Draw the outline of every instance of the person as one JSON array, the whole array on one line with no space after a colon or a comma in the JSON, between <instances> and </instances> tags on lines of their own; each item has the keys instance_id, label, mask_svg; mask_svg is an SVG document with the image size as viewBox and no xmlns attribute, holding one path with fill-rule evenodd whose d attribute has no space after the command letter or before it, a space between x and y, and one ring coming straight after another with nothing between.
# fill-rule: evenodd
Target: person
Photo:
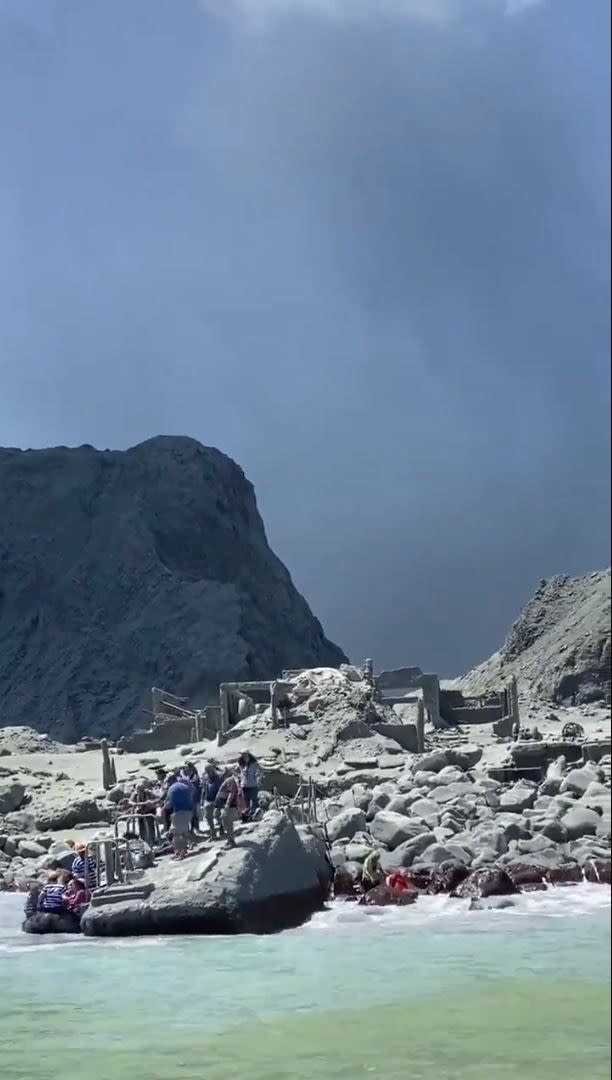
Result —
<instances>
[{"instance_id":1,"label":"person","mask_svg":"<svg viewBox=\"0 0 612 1080\"><path fill-rule=\"evenodd\" d=\"M366 857L363 864L362 883L364 890L370 889L378 885L382 881L383 875L380 865L380 852L377 850L372 850Z\"/></svg>"},{"instance_id":2,"label":"person","mask_svg":"<svg viewBox=\"0 0 612 1080\"><path fill-rule=\"evenodd\" d=\"M199 831L199 827L200 821L199 816L199 812L202 790L202 784L196 767L192 761L187 761L184 766L180 776L180 781L188 783L192 786L194 795L193 813L191 826L192 830L196 835Z\"/></svg>"},{"instance_id":3,"label":"person","mask_svg":"<svg viewBox=\"0 0 612 1080\"><path fill-rule=\"evenodd\" d=\"M240 773L240 784L245 804L244 820L250 820L259 807L258 798L259 772L259 768L257 760L253 755L245 751L239 757L238 762Z\"/></svg>"},{"instance_id":4,"label":"person","mask_svg":"<svg viewBox=\"0 0 612 1080\"><path fill-rule=\"evenodd\" d=\"M74 848L75 852L75 856L72 863L71 872L74 877L82 884L83 888L90 892L98 886L98 874L97 861L93 855L89 853L87 845L83 842L76 842Z\"/></svg>"},{"instance_id":5,"label":"person","mask_svg":"<svg viewBox=\"0 0 612 1080\"><path fill-rule=\"evenodd\" d=\"M61 871L53 870L48 873L47 881L40 891L38 899L38 911L53 914L59 914L65 909L64 904L64 900L66 889L66 879L65 874Z\"/></svg>"},{"instance_id":6,"label":"person","mask_svg":"<svg viewBox=\"0 0 612 1080\"><path fill-rule=\"evenodd\" d=\"M232 848L236 846L234 834L234 825L239 813L241 788L240 789L241 771L239 764L228 777L221 783L216 797L215 804L221 811L221 820L228 848Z\"/></svg>"},{"instance_id":7,"label":"person","mask_svg":"<svg viewBox=\"0 0 612 1080\"><path fill-rule=\"evenodd\" d=\"M194 795L192 785L177 778L168 788L166 800L166 809L170 817L174 855L178 859L184 858L186 853L191 829Z\"/></svg>"},{"instance_id":8,"label":"person","mask_svg":"<svg viewBox=\"0 0 612 1080\"><path fill-rule=\"evenodd\" d=\"M138 825L140 837L147 844L155 845L156 833L154 816L156 808L155 794L148 780L143 780L138 785L132 797L131 802L139 815L138 820Z\"/></svg>"},{"instance_id":9,"label":"person","mask_svg":"<svg viewBox=\"0 0 612 1080\"><path fill-rule=\"evenodd\" d=\"M83 885L82 881L76 879L68 873L63 901L65 909L75 913L80 908L88 904L90 899L90 893Z\"/></svg>"},{"instance_id":10,"label":"person","mask_svg":"<svg viewBox=\"0 0 612 1080\"><path fill-rule=\"evenodd\" d=\"M218 832L223 836L223 826L221 820L221 808L216 805L217 796L222 783L222 778L214 763L208 762L204 769L202 793L202 798L205 818L212 840L217 840Z\"/></svg>"},{"instance_id":11,"label":"person","mask_svg":"<svg viewBox=\"0 0 612 1080\"><path fill-rule=\"evenodd\" d=\"M26 897L24 908L24 915L26 919L36 914L38 910L39 899L42 887L39 882L34 882L30 884Z\"/></svg>"}]
</instances>

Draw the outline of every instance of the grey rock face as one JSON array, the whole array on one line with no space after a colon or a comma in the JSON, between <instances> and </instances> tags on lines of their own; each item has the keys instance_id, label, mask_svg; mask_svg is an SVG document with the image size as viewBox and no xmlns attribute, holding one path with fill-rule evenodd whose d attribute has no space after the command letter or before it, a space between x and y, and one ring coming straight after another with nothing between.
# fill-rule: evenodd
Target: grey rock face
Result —
<instances>
[{"instance_id":1,"label":"grey rock face","mask_svg":"<svg viewBox=\"0 0 612 1080\"><path fill-rule=\"evenodd\" d=\"M567 832L568 839L573 840L579 839L584 836L596 834L600 822L600 818L596 811L580 807L575 807L567 812L561 820Z\"/></svg>"},{"instance_id":2,"label":"grey rock face","mask_svg":"<svg viewBox=\"0 0 612 1080\"><path fill-rule=\"evenodd\" d=\"M324 635L321 626L293 585L289 573L269 548L251 484L237 465L223 454L187 438L157 437L123 452L59 448L44 450L0 450L0 519L2 523L2 606L0 610L0 714L2 724L32 724L70 741L88 733L118 736L143 725L142 708L151 685L165 686L199 704L212 699L221 680L276 677L283 668L337 666L346 658Z\"/></svg>"},{"instance_id":3,"label":"grey rock face","mask_svg":"<svg viewBox=\"0 0 612 1080\"><path fill-rule=\"evenodd\" d=\"M559 576L542 582L514 625L502 649L483 664L468 674L462 681L463 688L470 693L480 693L497 686L514 675L537 696L559 703L578 703L606 699L611 692L611 659L610 574L609 570L578 578Z\"/></svg>"},{"instance_id":4,"label":"grey rock face","mask_svg":"<svg viewBox=\"0 0 612 1080\"><path fill-rule=\"evenodd\" d=\"M295 828L286 815L271 810L252 834L234 850L220 854L212 852L163 869L148 871L146 882L153 885L153 891L144 899L90 905L82 920L83 933L92 936L114 936L159 933L265 932L297 925L322 906L325 893L311 855L305 849Z\"/></svg>"}]
</instances>

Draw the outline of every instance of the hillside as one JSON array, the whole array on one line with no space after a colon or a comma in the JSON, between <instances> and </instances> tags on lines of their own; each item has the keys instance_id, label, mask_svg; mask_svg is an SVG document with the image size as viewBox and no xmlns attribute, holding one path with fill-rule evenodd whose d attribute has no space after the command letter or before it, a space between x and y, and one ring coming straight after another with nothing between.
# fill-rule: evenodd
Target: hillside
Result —
<instances>
[{"instance_id":1,"label":"hillside","mask_svg":"<svg viewBox=\"0 0 612 1080\"><path fill-rule=\"evenodd\" d=\"M611 686L611 628L610 574L609 570L577 578L559 576L543 581L514 624L501 650L461 679L460 684L467 692L480 693L499 685L515 674L521 688L552 702L570 704L609 699Z\"/></svg>"},{"instance_id":2,"label":"hillside","mask_svg":"<svg viewBox=\"0 0 612 1080\"><path fill-rule=\"evenodd\" d=\"M29 725L67 742L88 733L116 736L147 724L151 685L160 685L200 703L213 699L220 680L274 677L283 667L339 665L345 658L340 649L326 639L321 626L295 588L285 567L269 548L253 489L240 468L222 453L185 437L156 437L125 451L98 451L89 446L40 450L0 449L0 725Z\"/></svg>"}]
</instances>

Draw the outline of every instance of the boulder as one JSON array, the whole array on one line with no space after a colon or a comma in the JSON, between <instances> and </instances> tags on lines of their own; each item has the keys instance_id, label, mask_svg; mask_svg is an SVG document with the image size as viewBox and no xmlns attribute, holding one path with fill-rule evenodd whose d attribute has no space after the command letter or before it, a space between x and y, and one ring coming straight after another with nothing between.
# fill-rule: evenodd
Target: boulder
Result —
<instances>
[{"instance_id":1,"label":"boulder","mask_svg":"<svg viewBox=\"0 0 612 1080\"><path fill-rule=\"evenodd\" d=\"M562 825L564 826L569 840L574 840L589 835L595 835L600 822L600 817L596 811L583 807L577 806L566 812L561 821Z\"/></svg>"},{"instance_id":2,"label":"boulder","mask_svg":"<svg viewBox=\"0 0 612 1080\"><path fill-rule=\"evenodd\" d=\"M404 890L391 889L386 884L382 884L366 892L360 902L369 906L407 906L412 904L417 900L418 896L417 890L412 888Z\"/></svg>"},{"instance_id":3,"label":"boulder","mask_svg":"<svg viewBox=\"0 0 612 1080\"><path fill-rule=\"evenodd\" d=\"M519 892L511 878L504 870L498 867L488 869L484 868L473 871L465 881L461 883L455 891L454 895L461 898L478 898L499 895L511 895Z\"/></svg>"},{"instance_id":4,"label":"boulder","mask_svg":"<svg viewBox=\"0 0 612 1080\"><path fill-rule=\"evenodd\" d=\"M375 840L393 850L406 841L424 831L421 824L412 820L408 817L391 811L381 810L371 822L370 831Z\"/></svg>"},{"instance_id":5,"label":"boulder","mask_svg":"<svg viewBox=\"0 0 612 1080\"><path fill-rule=\"evenodd\" d=\"M540 885L545 882L548 871L546 867L517 862L508 865L506 868L507 873L517 888L522 889L526 886Z\"/></svg>"},{"instance_id":6,"label":"boulder","mask_svg":"<svg viewBox=\"0 0 612 1080\"><path fill-rule=\"evenodd\" d=\"M440 805L431 799L420 799L413 802L411 806L411 814L429 822L430 818L433 823L439 822L441 810Z\"/></svg>"},{"instance_id":7,"label":"boulder","mask_svg":"<svg viewBox=\"0 0 612 1080\"><path fill-rule=\"evenodd\" d=\"M300 825L296 829L301 842L313 865L318 879L325 894L329 892L333 877L334 869L328 856L326 841L321 831L316 826Z\"/></svg>"},{"instance_id":8,"label":"boulder","mask_svg":"<svg viewBox=\"0 0 612 1080\"><path fill-rule=\"evenodd\" d=\"M466 744L457 749L448 750L449 758L449 763L466 772L474 767L479 762L482 757L482 748L473 744Z\"/></svg>"},{"instance_id":9,"label":"boulder","mask_svg":"<svg viewBox=\"0 0 612 1080\"><path fill-rule=\"evenodd\" d=\"M80 824L96 823L105 817L105 813L92 798L79 798L66 803L59 800L36 810L35 817L36 828L45 831L57 831L71 828Z\"/></svg>"},{"instance_id":10,"label":"boulder","mask_svg":"<svg viewBox=\"0 0 612 1080\"><path fill-rule=\"evenodd\" d=\"M560 786L560 793L571 792L579 796L584 795L592 781L600 782L603 778L602 771L591 764L579 768L570 770L564 778Z\"/></svg>"},{"instance_id":11,"label":"boulder","mask_svg":"<svg viewBox=\"0 0 612 1080\"><path fill-rule=\"evenodd\" d=\"M584 875L587 881L591 883L604 884L610 885L612 882L612 862L609 860L593 859L584 864Z\"/></svg>"},{"instance_id":12,"label":"boulder","mask_svg":"<svg viewBox=\"0 0 612 1080\"><path fill-rule=\"evenodd\" d=\"M26 810L18 810L10 813L5 816L4 825L20 833L29 833L34 832L35 826L34 815Z\"/></svg>"},{"instance_id":13,"label":"boulder","mask_svg":"<svg viewBox=\"0 0 612 1080\"><path fill-rule=\"evenodd\" d=\"M366 826L366 816L364 812L356 807L350 807L343 810L329 821L327 825L327 832L330 842L334 842L340 839L351 839L356 833L364 830Z\"/></svg>"},{"instance_id":14,"label":"boulder","mask_svg":"<svg viewBox=\"0 0 612 1080\"><path fill-rule=\"evenodd\" d=\"M21 805L25 797L25 788L19 781L13 780L0 780L0 815L8 814L17 810Z\"/></svg>"},{"instance_id":15,"label":"boulder","mask_svg":"<svg viewBox=\"0 0 612 1080\"><path fill-rule=\"evenodd\" d=\"M435 842L435 838L431 832L427 831L419 834L404 842L390 852L383 852L381 856L381 867L386 872L396 868L401 869L411 867L415 859Z\"/></svg>"},{"instance_id":16,"label":"boulder","mask_svg":"<svg viewBox=\"0 0 612 1080\"><path fill-rule=\"evenodd\" d=\"M42 857L46 855L46 848L37 843L32 839L23 839L18 843L17 854L24 858L32 858L34 859Z\"/></svg>"},{"instance_id":17,"label":"boulder","mask_svg":"<svg viewBox=\"0 0 612 1080\"><path fill-rule=\"evenodd\" d=\"M504 895L502 896L495 895L482 898L471 898L468 910L472 911L495 910L506 910L515 906L515 902L510 896Z\"/></svg>"},{"instance_id":18,"label":"boulder","mask_svg":"<svg viewBox=\"0 0 612 1080\"><path fill-rule=\"evenodd\" d=\"M568 831L566 827L562 822L555 818L546 818L544 822L533 823L533 828L535 832L556 844L562 844L568 841Z\"/></svg>"},{"instance_id":19,"label":"boulder","mask_svg":"<svg viewBox=\"0 0 612 1080\"><path fill-rule=\"evenodd\" d=\"M415 865L424 867L439 866L445 863L454 863L458 862L467 865L471 860L470 855L457 845L443 845L438 843L434 843L424 850L415 861Z\"/></svg>"},{"instance_id":20,"label":"boulder","mask_svg":"<svg viewBox=\"0 0 612 1080\"><path fill-rule=\"evenodd\" d=\"M236 849L222 852L214 851L171 865L159 866L145 873L145 882L153 885L152 891L143 899L121 899L114 904L104 895L94 900L83 916L82 929L88 936L117 936L166 933L259 933L297 926L323 905L325 896L311 856L306 850L295 827L287 816L278 811L269 811L247 838L239 839Z\"/></svg>"},{"instance_id":21,"label":"boulder","mask_svg":"<svg viewBox=\"0 0 612 1080\"><path fill-rule=\"evenodd\" d=\"M453 764L451 756L452 752L449 750L438 750L431 753L422 755L418 760L418 770L427 772L438 773L448 765Z\"/></svg>"},{"instance_id":22,"label":"boulder","mask_svg":"<svg viewBox=\"0 0 612 1080\"><path fill-rule=\"evenodd\" d=\"M499 800L499 805L502 812L520 813L529 808L533 807L537 794L537 790L536 786L528 781L520 780L509 789L501 794Z\"/></svg>"},{"instance_id":23,"label":"boulder","mask_svg":"<svg viewBox=\"0 0 612 1080\"><path fill-rule=\"evenodd\" d=\"M106 794L108 801L115 803L119 803L129 797L129 790L122 784L115 784ZM187 748L188 753L190 748Z\"/></svg>"}]
</instances>

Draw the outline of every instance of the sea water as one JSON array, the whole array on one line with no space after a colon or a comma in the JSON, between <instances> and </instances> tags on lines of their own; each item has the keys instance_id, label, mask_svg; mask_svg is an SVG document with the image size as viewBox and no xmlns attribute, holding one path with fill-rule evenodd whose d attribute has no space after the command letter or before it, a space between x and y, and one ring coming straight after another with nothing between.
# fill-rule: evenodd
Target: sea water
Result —
<instances>
[{"instance_id":1,"label":"sea water","mask_svg":"<svg viewBox=\"0 0 612 1080\"><path fill-rule=\"evenodd\" d=\"M109 941L29 937L19 932L23 897L0 895L0 1075L6 1080L332 1080L374 1077L393 1080L594 1080L609 1077L610 947L610 889L586 884L520 896L516 908L502 911L468 912L466 901L423 897L411 908L366 909L349 903L336 903L297 930L271 936L140 938Z\"/></svg>"}]
</instances>

